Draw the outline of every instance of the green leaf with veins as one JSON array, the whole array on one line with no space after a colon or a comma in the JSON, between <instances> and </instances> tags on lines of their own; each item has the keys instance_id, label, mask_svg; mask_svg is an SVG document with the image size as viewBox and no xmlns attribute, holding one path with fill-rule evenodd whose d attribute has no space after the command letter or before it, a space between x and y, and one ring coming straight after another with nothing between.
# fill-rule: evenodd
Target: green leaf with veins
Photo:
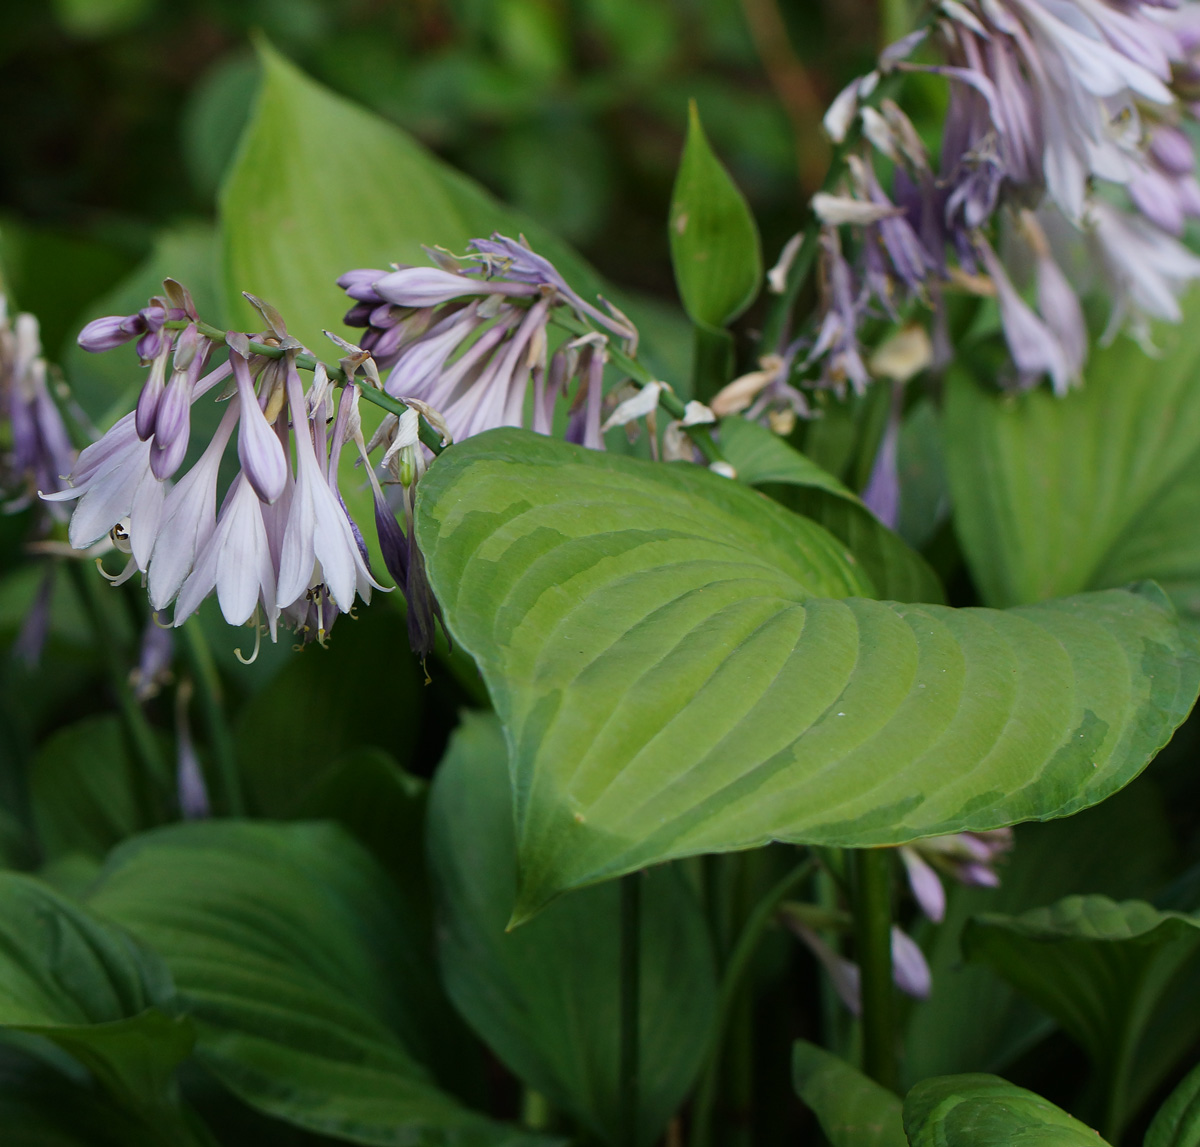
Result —
<instances>
[{"instance_id":1,"label":"green leaf with veins","mask_svg":"<svg viewBox=\"0 0 1200 1147\"><path fill-rule=\"evenodd\" d=\"M170 975L161 960L119 929L105 923L32 878L0 873L0 1027L45 1037L79 1061L138 1124L174 1143L197 1142L179 1104L174 1081L175 1068L192 1050L194 1031L189 1019L180 1015Z\"/></svg>"},{"instance_id":2,"label":"green leaf with veins","mask_svg":"<svg viewBox=\"0 0 1200 1147\"><path fill-rule=\"evenodd\" d=\"M615 883L571 893L521 929L505 931L518 877L504 733L492 715L466 714L436 775L429 800L430 853L440 911L440 958L446 987L459 1010L517 1077L608 1143L622 1144L619 1074L619 892ZM679 870L667 867L637 877L642 883L641 999L642 1069L639 1080L639 1142L654 1144L694 1082L708 1047L716 1008L715 970L707 926L692 888Z\"/></svg>"},{"instance_id":3,"label":"green leaf with veins","mask_svg":"<svg viewBox=\"0 0 1200 1147\"><path fill-rule=\"evenodd\" d=\"M173 826L133 839L113 854L89 901L96 909L117 920L161 954L174 975L181 1001L198 1028L196 1056L211 1073L250 1106L313 1132L386 1147L490 1147L546 1143L470 1111L437 1086L422 1060L437 1034L437 990L423 950L424 935L414 929L390 879L340 828L324 823L282 824L225 821Z\"/></svg>"},{"instance_id":4,"label":"green leaf with veins","mask_svg":"<svg viewBox=\"0 0 1200 1147\"><path fill-rule=\"evenodd\" d=\"M1015 397L989 392L958 370L948 378L944 425L949 479L956 510L955 523L974 577L988 605L1004 606L1152 578L1158 581L1184 612L1200 613L1200 533L1194 528L1200 513L1200 345L1192 335L1200 309L1200 293L1185 301L1185 322L1154 330L1162 354L1149 358L1133 340L1123 338L1093 353L1083 386L1060 400L1043 387Z\"/></svg>"},{"instance_id":5,"label":"green leaf with veins","mask_svg":"<svg viewBox=\"0 0 1200 1147\"><path fill-rule=\"evenodd\" d=\"M1092 1129L1037 1094L990 1075L961 1075L929 1079L916 1085L904 1100L904 1127L911 1147L1101 1147L1109 1145Z\"/></svg>"},{"instance_id":6,"label":"green leaf with veins","mask_svg":"<svg viewBox=\"0 0 1200 1147\"><path fill-rule=\"evenodd\" d=\"M822 528L738 484L692 466L652 464L591 451L519 431L498 429L452 447L431 466L418 496L418 537L451 632L477 660L507 733L514 784L521 883L515 917L523 920L563 891L676 857L753 847L771 840L859 847L1069 814L1103 799L1135 777L1188 713L1200 684L1200 654L1155 586L1083 596L1007 612L870 601L874 588L843 545Z\"/></svg>"},{"instance_id":7,"label":"green leaf with veins","mask_svg":"<svg viewBox=\"0 0 1200 1147\"><path fill-rule=\"evenodd\" d=\"M856 495L836 478L765 427L737 416L723 419L720 425L720 446L725 457L734 467L740 481L760 488L787 507L818 522L840 539L863 565L882 598L943 604L946 597L937 577L926 561L895 533L878 520Z\"/></svg>"},{"instance_id":8,"label":"green leaf with veins","mask_svg":"<svg viewBox=\"0 0 1200 1147\"><path fill-rule=\"evenodd\" d=\"M1200 948L1200 919L1173 912L1160 912L1143 901L1116 902L1102 895L1071 896L1049 907L1036 909L1015 917L986 914L969 920L962 936L963 951L968 959L985 962L1052 1016L1088 1052L1098 1072L1098 1101L1105 1131L1117 1139L1130 1115L1129 1086L1147 1028L1181 971L1193 962Z\"/></svg>"}]
</instances>

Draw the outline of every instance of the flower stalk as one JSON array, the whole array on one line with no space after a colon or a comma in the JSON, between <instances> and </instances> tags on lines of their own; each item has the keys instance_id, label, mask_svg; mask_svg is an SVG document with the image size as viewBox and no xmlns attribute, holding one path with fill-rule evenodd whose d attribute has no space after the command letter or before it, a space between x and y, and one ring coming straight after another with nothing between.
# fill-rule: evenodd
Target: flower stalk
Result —
<instances>
[{"instance_id":1,"label":"flower stalk","mask_svg":"<svg viewBox=\"0 0 1200 1147\"><path fill-rule=\"evenodd\" d=\"M897 1061L892 956L891 852L883 849L857 849L850 851L856 960L861 970L863 1065L865 1074L884 1086L896 1091L899 1082Z\"/></svg>"}]
</instances>

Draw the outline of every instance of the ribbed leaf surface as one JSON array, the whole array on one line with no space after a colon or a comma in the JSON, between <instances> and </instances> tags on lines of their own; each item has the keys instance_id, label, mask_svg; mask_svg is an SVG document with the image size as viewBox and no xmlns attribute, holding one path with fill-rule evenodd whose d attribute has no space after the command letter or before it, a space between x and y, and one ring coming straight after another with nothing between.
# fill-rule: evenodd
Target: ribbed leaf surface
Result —
<instances>
[{"instance_id":1,"label":"ribbed leaf surface","mask_svg":"<svg viewBox=\"0 0 1200 1147\"><path fill-rule=\"evenodd\" d=\"M904 1125L911 1147L1013 1147L1107 1147L1107 1143L1093 1130L1042 1097L991 1075L961 1075L928 1079L912 1089L904 1102Z\"/></svg>"},{"instance_id":2,"label":"ribbed leaf surface","mask_svg":"<svg viewBox=\"0 0 1200 1147\"><path fill-rule=\"evenodd\" d=\"M750 847L772 839L851 846L890 844L921 836L1064 815L1102 799L1134 777L1188 712L1197 690L1197 656L1159 590L1112 591L1006 612L895 604L866 599L872 588L847 551L822 528L737 485L690 466L663 466L599 454L518 431L495 431L452 448L423 481L417 525L434 584L454 635L478 660L507 732L514 780L521 880L517 917L524 917L564 890L674 857Z\"/></svg>"},{"instance_id":3,"label":"ribbed leaf surface","mask_svg":"<svg viewBox=\"0 0 1200 1147\"><path fill-rule=\"evenodd\" d=\"M1003 606L1151 578L1158 580L1184 610L1200 611L1200 440L1200 345L1193 335L1200 297L1187 304L1191 322L1155 331L1163 353L1152 359L1128 338L1094 354L1083 387L1062 400L1041 388L1016 398L992 393L961 375L949 379L945 417L948 472L956 508L956 525L975 579L988 604Z\"/></svg>"}]
</instances>

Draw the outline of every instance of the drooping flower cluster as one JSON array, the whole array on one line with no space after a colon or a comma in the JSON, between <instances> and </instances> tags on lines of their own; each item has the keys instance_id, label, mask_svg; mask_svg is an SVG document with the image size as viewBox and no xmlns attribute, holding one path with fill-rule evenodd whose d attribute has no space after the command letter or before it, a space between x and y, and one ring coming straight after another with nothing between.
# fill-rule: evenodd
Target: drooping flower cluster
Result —
<instances>
[{"instance_id":1,"label":"drooping flower cluster","mask_svg":"<svg viewBox=\"0 0 1200 1147\"><path fill-rule=\"evenodd\" d=\"M307 640L323 641L337 616L380 587L370 570L366 545L339 489L339 463L347 442L362 458L373 490L377 533L385 565L408 600L409 631L414 651L429 653L439 615L413 535L414 492L430 456L418 435L421 418L445 444L495 427L524 425L548 435L560 400L569 401L565 437L592 448L602 448L602 383L610 337L635 352L638 332L613 306L604 311L580 298L550 263L516 241L498 236L474 241L463 260L435 251L436 267L350 272L339 281L357 302L346 321L366 329L360 347L330 335L344 352L338 377L345 387L337 398L328 369L290 335L275 309L247 294L267 325L259 334L221 333L202 323L186 290L168 279L164 293L135 315L98 318L78 336L84 349L101 352L134 340L147 376L135 408L69 465L69 486L43 493L50 503L77 501L67 533L72 547L82 551L108 537L130 557L118 582L141 573L154 611L174 606L173 623L179 626L213 592L230 624L263 623L273 640L281 621ZM192 466L180 475L191 438L191 407L213 390L226 405L217 429ZM365 442L358 410L360 386L398 400L369 443ZM548 324L556 308L568 307L579 335L552 352ZM221 466L236 430L239 470L219 498ZM301 354L314 377L306 393L296 363ZM221 353L227 359L208 371L209 361ZM370 455L385 450L377 472ZM525 410L532 384L532 418Z\"/></svg>"},{"instance_id":2,"label":"drooping flower cluster","mask_svg":"<svg viewBox=\"0 0 1200 1147\"><path fill-rule=\"evenodd\" d=\"M531 428L539 433L551 433L555 407L577 381L566 428L566 440L602 450L601 411L604 350L592 335L566 344L550 355L547 329L554 309L564 307L618 340L631 353L637 349L637 330L611 303L604 311L581 299L550 262L517 241L498 235L471 241L469 254L459 259L441 251L430 251L435 267L396 266L391 270L353 270L337 281L355 303L345 317L347 326L367 328L359 343L388 374L384 385L387 393L405 402L412 398L441 413L450 436L458 441L494 426L525 426L528 390L533 389Z\"/></svg>"},{"instance_id":3,"label":"drooping flower cluster","mask_svg":"<svg viewBox=\"0 0 1200 1147\"><path fill-rule=\"evenodd\" d=\"M228 360L204 375L203 367L215 347L201 331L189 299L166 313L180 312L181 334L160 326L137 407L82 453L70 475L70 488L48 498L78 501L69 526L70 545L83 550L108 535L131 556L122 578L145 574L152 608L160 611L175 602L174 625L182 624L214 590L226 621L237 626L261 617L274 640L280 619L305 640L324 640L339 612L350 612L357 596L368 602L377 583L369 570L365 546L338 490L338 458L351 429L353 394L345 395L331 430L332 403L327 380L319 370L307 395L294 360L302 349L272 308L253 299L268 325L261 338L284 353L280 359L252 353L247 335L227 335ZM191 404L223 383L226 408L216 432L194 465L175 484L170 481L186 455ZM137 316L96 320L80 334L85 349L103 349L141 334ZM240 468L218 504L220 465L236 428Z\"/></svg>"},{"instance_id":4,"label":"drooping flower cluster","mask_svg":"<svg viewBox=\"0 0 1200 1147\"><path fill-rule=\"evenodd\" d=\"M1078 380L1087 357L1087 335L1078 292L1097 287L1111 299L1110 337L1124 326L1145 342L1151 319L1179 321L1179 294L1200 275L1200 261L1179 240L1186 218L1200 217L1200 194L1192 146L1181 126L1197 109L1200 39L1200 5L1190 0L941 0L931 25L884 52L877 71L848 87L830 109L825 126L841 142L856 124L863 134L840 187L813 200L823 226L821 241L822 320L803 366L820 363L824 384L863 390L869 377L857 339L868 314L895 314L894 301L920 299L938 310L948 287L995 295L1019 387L1048 376L1059 394ZM884 74L914 70L945 76L951 98L938 162L935 166L903 111L889 99L869 103ZM890 196L879 186L873 157L884 156L896 170ZM912 55L926 39L942 58L935 64L912 63ZM847 225L856 234L858 253L851 261L837 235ZM944 361L950 349L935 323L935 353Z\"/></svg>"}]
</instances>

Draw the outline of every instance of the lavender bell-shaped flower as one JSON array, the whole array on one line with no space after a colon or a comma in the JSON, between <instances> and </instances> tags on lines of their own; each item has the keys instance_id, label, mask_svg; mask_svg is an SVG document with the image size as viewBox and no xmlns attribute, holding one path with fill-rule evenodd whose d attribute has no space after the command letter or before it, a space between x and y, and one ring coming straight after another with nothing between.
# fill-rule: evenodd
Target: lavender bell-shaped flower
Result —
<instances>
[{"instance_id":1,"label":"lavender bell-shaped flower","mask_svg":"<svg viewBox=\"0 0 1200 1147\"><path fill-rule=\"evenodd\" d=\"M997 862L1013 847L1013 830L1005 829L963 833L922 839L899 848L911 891L923 913L936 924L944 918L946 903L945 892L937 871L943 872L963 885L981 887L997 887L1001 881L996 869Z\"/></svg>"},{"instance_id":2,"label":"lavender bell-shaped flower","mask_svg":"<svg viewBox=\"0 0 1200 1147\"><path fill-rule=\"evenodd\" d=\"M244 473L239 473L230 488L211 537L198 552L194 567L179 591L173 624L180 626L215 589L224 619L233 626L244 625L261 607L265 612L272 637L279 611L276 606L276 576L262 511L262 505Z\"/></svg>"},{"instance_id":3,"label":"lavender bell-shaped flower","mask_svg":"<svg viewBox=\"0 0 1200 1147\"><path fill-rule=\"evenodd\" d=\"M370 574L346 512L333 490L321 465L306 421L300 422L305 408L303 389L292 356L287 357L287 394L296 427L296 478L283 537L277 589L277 608L288 608L311 592L325 590L341 612L350 612L360 587L365 588L364 598L369 602L370 588L380 588Z\"/></svg>"}]
</instances>

